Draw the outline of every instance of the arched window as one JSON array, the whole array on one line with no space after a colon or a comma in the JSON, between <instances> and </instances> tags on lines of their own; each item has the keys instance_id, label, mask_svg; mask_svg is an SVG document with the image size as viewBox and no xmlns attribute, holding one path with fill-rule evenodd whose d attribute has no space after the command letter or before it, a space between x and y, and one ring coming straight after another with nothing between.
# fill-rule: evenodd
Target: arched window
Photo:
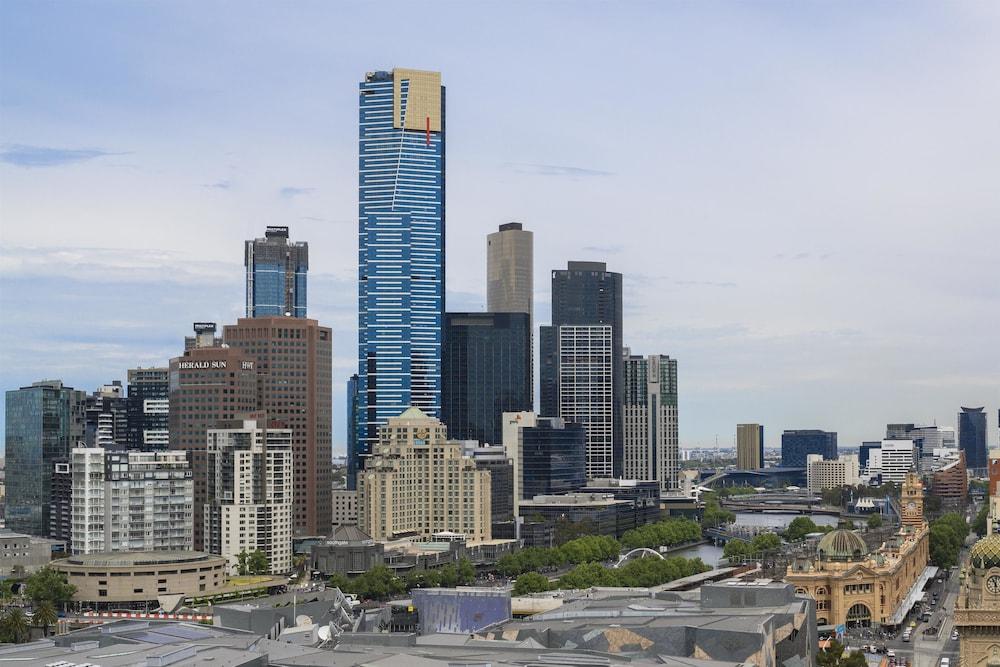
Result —
<instances>
[{"instance_id":1,"label":"arched window","mask_svg":"<svg viewBox=\"0 0 1000 667\"><path fill-rule=\"evenodd\" d=\"M824 596L828 594L826 587L822 586L816 588L816 595L819 596Z\"/></svg>"},{"instance_id":2,"label":"arched window","mask_svg":"<svg viewBox=\"0 0 1000 667\"><path fill-rule=\"evenodd\" d=\"M871 611L864 603L855 603L848 611L846 621L847 627L869 627L871 623Z\"/></svg>"},{"instance_id":3,"label":"arched window","mask_svg":"<svg viewBox=\"0 0 1000 667\"><path fill-rule=\"evenodd\" d=\"M808 594L807 590L803 588L796 588L795 593L804 595Z\"/></svg>"}]
</instances>

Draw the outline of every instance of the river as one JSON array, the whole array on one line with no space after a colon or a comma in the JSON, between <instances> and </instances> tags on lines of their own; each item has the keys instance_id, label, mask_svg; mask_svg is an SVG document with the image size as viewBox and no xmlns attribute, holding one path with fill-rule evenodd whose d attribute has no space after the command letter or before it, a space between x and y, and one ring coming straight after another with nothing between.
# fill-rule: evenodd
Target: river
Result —
<instances>
[{"instance_id":1,"label":"river","mask_svg":"<svg viewBox=\"0 0 1000 667\"><path fill-rule=\"evenodd\" d=\"M746 526L767 526L777 528L784 528L795 518L802 515L797 514L738 512L736 516L736 524ZM712 544L701 544L670 553L670 556L679 556L687 558L701 558L707 565L717 566L722 558L723 549ZM818 525L825 526L836 526L839 518L835 516L823 515L813 515L809 517Z\"/></svg>"}]
</instances>

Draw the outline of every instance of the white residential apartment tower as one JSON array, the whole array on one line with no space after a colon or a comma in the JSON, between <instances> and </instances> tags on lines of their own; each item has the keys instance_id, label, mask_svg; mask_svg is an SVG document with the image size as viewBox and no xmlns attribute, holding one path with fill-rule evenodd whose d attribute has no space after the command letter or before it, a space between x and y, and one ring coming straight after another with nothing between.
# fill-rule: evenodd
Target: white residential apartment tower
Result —
<instances>
[{"instance_id":1,"label":"white residential apartment tower","mask_svg":"<svg viewBox=\"0 0 1000 667\"><path fill-rule=\"evenodd\" d=\"M221 423L219 428L208 429L207 462L207 491L204 509L204 543L206 551L226 557L233 572L237 572L238 554L262 550L267 555L270 573L285 573L292 569L292 493L293 475L292 430L282 428L263 428L255 418Z\"/></svg>"}]
</instances>

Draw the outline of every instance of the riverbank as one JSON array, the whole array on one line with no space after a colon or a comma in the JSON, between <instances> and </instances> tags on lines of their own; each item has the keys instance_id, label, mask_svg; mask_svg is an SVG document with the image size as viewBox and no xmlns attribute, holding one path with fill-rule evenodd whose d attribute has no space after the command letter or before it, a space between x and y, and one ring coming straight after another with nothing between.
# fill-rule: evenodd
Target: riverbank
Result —
<instances>
[{"instance_id":1,"label":"riverbank","mask_svg":"<svg viewBox=\"0 0 1000 667\"><path fill-rule=\"evenodd\" d=\"M661 547L657 550L662 554L668 554L706 544L711 544L711 540L706 538L696 541L691 541L667 547Z\"/></svg>"}]
</instances>

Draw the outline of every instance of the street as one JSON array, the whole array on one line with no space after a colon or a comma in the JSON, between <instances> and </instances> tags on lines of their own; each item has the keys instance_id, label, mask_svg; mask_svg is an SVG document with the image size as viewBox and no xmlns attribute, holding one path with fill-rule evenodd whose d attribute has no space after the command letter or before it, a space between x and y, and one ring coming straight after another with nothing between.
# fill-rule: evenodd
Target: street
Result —
<instances>
[{"instance_id":1,"label":"street","mask_svg":"<svg viewBox=\"0 0 1000 667\"><path fill-rule=\"evenodd\" d=\"M952 613L959 591L959 578L956 570L951 577L945 578L942 584L937 583L937 578L926 588L929 594L938 593L938 602L935 606L930 621L918 623L913 629L909 643L902 641L900 632L894 639L882 640L866 638L862 631L849 632L844 641L846 645L853 649L858 649L865 644L875 643L882 644L895 653L897 664L905 664L908 659L914 667L938 667L942 657L950 657L952 665L958 665L959 643L950 639L953 627ZM866 658L873 667L880 665L885 656L867 654ZM924 635L924 630L938 625L940 629L937 635ZM904 624L907 625L916 618L916 614L911 612Z\"/></svg>"}]
</instances>

